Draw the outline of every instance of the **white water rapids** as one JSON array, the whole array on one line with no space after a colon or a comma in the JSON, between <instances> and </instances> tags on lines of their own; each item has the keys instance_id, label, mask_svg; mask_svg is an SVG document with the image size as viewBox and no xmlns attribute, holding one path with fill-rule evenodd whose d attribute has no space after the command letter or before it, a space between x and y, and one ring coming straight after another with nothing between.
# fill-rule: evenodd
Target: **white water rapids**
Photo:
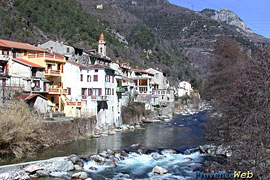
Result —
<instances>
[{"instance_id":1,"label":"white water rapids","mask_svg":"<svg viewBox=\"0 0 270 180\"><path fill-rule=\"evenodd\" d=\"M180 154L161 153L153 152L155 153L148 154L130 153L125 159L120 161L116 167L112 167L104 165L100 165L94 161L90 161L85 163L84 170L89 172L96 177L96 179L103 179L111 180L109 179L118 180L144 179L157 180L165 180L190 179L195 176L195 169L199 167L203 159L203 155L198 152L196 152L189 154ZM152 169L156 166L160 166L168 170L168 174L160 175L152 173ZM115 154L116 157L121 155ZM89 168L93 169L95 170L89 170Z\"/></svg>"}]
</instances>

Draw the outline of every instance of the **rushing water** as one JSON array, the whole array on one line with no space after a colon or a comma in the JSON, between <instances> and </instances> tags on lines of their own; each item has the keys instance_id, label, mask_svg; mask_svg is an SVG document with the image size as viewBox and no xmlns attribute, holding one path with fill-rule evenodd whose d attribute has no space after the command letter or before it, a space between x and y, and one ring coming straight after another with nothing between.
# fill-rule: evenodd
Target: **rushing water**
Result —
<instances>
[{"instance_id":1,"label":"rushing water","mask_svg":"<svg viewBox=\"0 0 270 180\"><path fill-rule=\"evenodd\" d=\"M144 179L181 179L190 177L194 174L193 170L201 164L203 157L199 152L185 153L189 149L197 147L200 145L207 143L203 135L203 123L207 112L201 112L197 114L184 116L181 115L175 118L170 122L148 124L144 125L142 129L136 129L133 131L120 132L114 135L88 140L81 140L67 144L53 147L39 152L36 156L25 160L27 161L41 159L46 159L58 156L65 156L75 154L82 156L86 156L92 153L98 153L107 149L118 150L127 148L133 144L140 144L142 147L152 149L174 149L178 151L178 154L164 154L165 158L157 159L153 158L152 154L144 154L130 153L129 156L120 162L117 167L111 168L104 166L100 166L97 164L92 164L95 162L87 162L85 165L85 170L89 170L88 166L94 166L98 169L90 172L93 179ZM169 174L161 176L151 174L151 170L157 165L162 166L168 170ZM187 158L191 158L193 161L187 161Z\"/></svg>"}]
</instances>

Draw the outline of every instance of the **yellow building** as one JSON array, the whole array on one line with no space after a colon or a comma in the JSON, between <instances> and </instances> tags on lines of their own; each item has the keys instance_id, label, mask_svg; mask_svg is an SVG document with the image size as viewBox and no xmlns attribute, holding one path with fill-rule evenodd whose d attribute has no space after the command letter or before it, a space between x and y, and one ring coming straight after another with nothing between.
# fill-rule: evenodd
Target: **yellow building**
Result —
<instances>
[{"instance_id":1,"label":"yellow building","mask_svg":"<svg viewBox=\"0 0 270 180\"><path fill-rule=\"evenodd\" d=\"M44 75L46 79L50 81L50 88L49 88L47 97L50 101L56 105L55 109L53 110L63 112L68 116L71 117L80 117L81 111L81 106L82 106L81 102L73 102L67 99L66 96L69 92L68 93L68 89L64 89L63 81L64 75L64 65L66 62L64 55L59 54L51 51L45 51L43 52L30 52L24 53L23 58L29 61L34 62L39 65L45 67Z\"/></svg>"},{"instance_id":2,"label":"yellow building","mask_svg":"<svg viewBox=\"0 0 270 180\"><path fill-rule=\"evenodd\" d=\"M70 101L65 97L69 93L67 89L64 89L63 81L64 73L64 64L66 63L65 56L60 54L30 45L30 44L4 40L1 39L0 42L4 44L13 49L12 54L12 58L17 58L25 60L36 64L41 66L45 68L43 75L50 83L48 93L43 95L52 102L52 110L57 111L64 112L66 115L74 117L80 117L80 111L82 106L81 102L74 102Z\"/></svg>"}]
</instances>

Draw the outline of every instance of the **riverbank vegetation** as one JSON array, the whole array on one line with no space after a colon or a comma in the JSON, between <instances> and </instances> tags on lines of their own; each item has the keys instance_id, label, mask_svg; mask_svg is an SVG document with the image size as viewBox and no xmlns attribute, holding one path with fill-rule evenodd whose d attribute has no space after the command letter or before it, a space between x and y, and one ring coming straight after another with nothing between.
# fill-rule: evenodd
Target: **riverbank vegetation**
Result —
<instances>
[{"instance_id":1,"label":"riverbank vegetation","mask_svg":"<svg viewBox=\"0 0 270 180\"><path fill-rule=\"evenodd\" d=\"M40 119L35 115L31 112L27 104L21 101L15 100L11 100L8 104L0 105L0 148L1 146L0 152L0 156L14 156L18 158L22 157L27 153L31 152L41 146L42 139L38 136L42 123Z\"/></svg>"},{"instance_id":2,"label":"riverbank vegetation","mask_svg":"<svg viewBox=\"0 0 270 180\"><path fill-rule=\"evenodd\" d=\"M218 121L215 119L209 120L206 130L207 138L218 144L228 145L233 151L232 157L225 164L219 165L211 166L213 171L224 170L232 172L236 171L252 171L257 178L262 179L269 179L270 165L270 105L270 53L269 48L257 49L248 54L242 51L243 48L235 41L226 37L224 37L218 40L214 51L213 59L210 65L211 73L207 81L206 89L207 89L206 97L213 102L216 110L223 115Z\"/></svg>"}]
</instances>

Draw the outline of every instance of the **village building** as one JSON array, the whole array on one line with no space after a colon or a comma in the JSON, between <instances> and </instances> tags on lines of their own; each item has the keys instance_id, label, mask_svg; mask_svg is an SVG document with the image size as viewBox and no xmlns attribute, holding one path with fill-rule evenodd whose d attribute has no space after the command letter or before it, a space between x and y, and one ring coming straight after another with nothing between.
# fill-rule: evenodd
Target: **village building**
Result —
<instances>
[{"instance_id":1,"label":"village building","mask_svg":"<svg viewBox=\"0 0 270 180\"><path fill-rule=\"evenodd\" d=\"M44 50L31 45L26 43L22 43L16 42L0 39L0 87L1 94L0 96L3 103L4 99L8 97L9 100L12 95L16 92L42 93L48 93L48 81L43 77L43 73L45 68L35 63L23 59L24 54L30 51L39 53L44 51Z\"/></svg>"},{"instance_id":2,"label":"village building","mask_svg":"<svg viewBox=\"0 0 270 180\"><path fill-rule=\"evenodd\" d=\"M192 87L190 83L186 81L181 81L183 82L180 82L177 90L178 92L178 96L181 97L186 95L190 96L193 91Z\"/></svg>"},{"instance_id":3,"label":"village building","mask_svg":"<svg viewBox=\"0 0 270 180\"><path fill-rule=\"evenodd\" d=\"M23 92L37 93L42 94L50 101L51 111L65 112L65 107L74 106L71 104L67 105L68 103L65 97L68 93L67 89L64 89L63 81L64 69L64 65L66 62L64 55L59 54L52 51L44 49L25 43L16 42L4 40L0 40L0 42L6 46L5 49L10 48L10 50L6 52L3 52L9 55L9 60L6 66L6 71L8 71L9 79L9 82L3 82L7 85L8 83L12 86L20 87Z\"/></svg>"}]
</instances>

